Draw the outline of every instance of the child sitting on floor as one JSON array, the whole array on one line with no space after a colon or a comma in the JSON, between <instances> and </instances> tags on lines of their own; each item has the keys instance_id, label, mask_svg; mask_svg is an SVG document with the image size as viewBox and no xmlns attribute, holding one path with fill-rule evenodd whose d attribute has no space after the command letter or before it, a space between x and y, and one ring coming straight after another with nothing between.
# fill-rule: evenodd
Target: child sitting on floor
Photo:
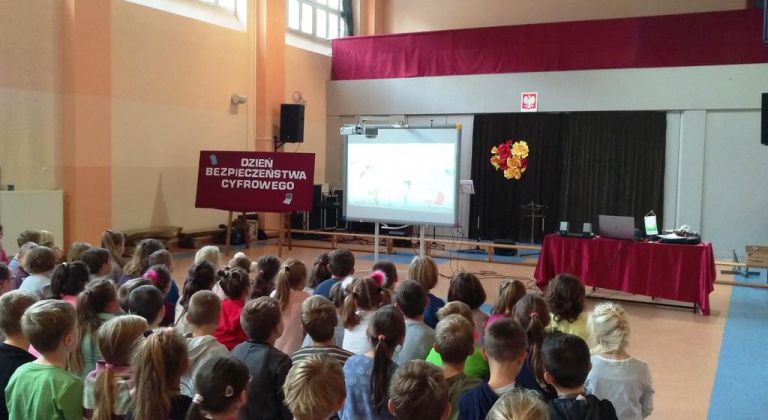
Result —
<instances>
[{"instance_id":1,"label":"child sitting on floor","mask_svg":"<svg viewBox=\"0 0 768 420\"><path fill-rule=\"evenodd\" d=\"M489 365L483 356L481 347L474 345L474 350L466 360L464 368L464 373L469 377L486 380L489 374ZM457 314L463 317L472 324L474 332L473 316L469 306L462 302L455 301L449 303L438 312L438 318L442 319L449 315ZM443 362L439 353L433 348L425 359L429 362L441 367ZM478 340L475 337L475 342Z\"/></svg>"},{"instance_id":2,"label":"child sitting on floor","mask_svg":"<svg viewBox=\"0 0 768 420\"><path fill-rule=\"evenodd\" d=\"M605 302L596 306L592 313L591 322L592 335L597 343L595 354L591 359L592 368L587 378L585 386L587 393L592 394L601 399L606 399L612 402L620 419L639 420L649 416L653 410L653 390L650 371L646 363L634 358L627 352L630 331L628 315L620 305L610 302Z\"/></svg>"},{"instance_id":3,"label":"child sitting on floor","mask_svg":"<svg viewBox=\"0 0 768 420\"><path fill-rule=\"evenodd\" d=\"M334 304L324 297L319 295L309 297L302 303L301 312L301 322L303 327L311 341L310 345L302 348L295 352L291 358L294 363L314 355L320 355L334 359L342 365L354 354L345 350L335 344L334 337L335 329L339 322Z\"/></svg>"},{"instance_id":4,"label":"child sitting on floor","mask_svg":"<svg viewBox=\"0 0 768 420\"><path fill-rule=\"evenodd\" d=\"M342 321L345 329L342 348L355 354L363 354L370 350L370 342L368 338L367 328L371 318L377 309L381 306L382 300L382 290L376 281L370 278L365 278L361 279L355 279L349 287L349 291L344 300Z\"/></svg>"},{"instance_id":5,"label":"child sitting on floor","mask_svg":"<svg viewBox=\"0 0 768 420\"><path fill-rule=\"evenodd\" d=\"M96 368L96 364L101 356L96 340L97 331L103 323L113 318L119 309L114 283L109 279L102 278L90 282L86 285L85 290L78 295L77 306L77 324L80 340L80 344L72 354L68 368L73 373L83 378Z\"/></svg>"},{"instance_id":6,"label":"child sitting on floor","mask_svg":"<svg viewBox=\"0 0 768 420\"><path fill-rule=\"evenodd\" d=\"M482 346L482 342L483 330L489 317L480 308L485 302L486 298L486 294L483 287L478 278L475 274L466 272L462 270L454 276L449 285L447 298L448 302L457 301L466 303L472 311L475 328L475 334L478 339L477 345Z\"/></svg>"},{"instance_id":7,"label":"child sitting on floor","mask_svg":"<svg viewBox=\"0 0 768 420\"><path fill-rule=\"evenodd\" d=\"M0 335L4 335L4 341L0 346L0 419L8 419L5 390L13 373L21 366L35 360L34 356L28 353L29 341L22 331L21 324L21 319L25 310L38 301L37 296L28 292L16 291L11 291L0 296Z\"/></svg>"},{"instance_id":8,"label":"child sitting on floor","mask_svg":"<svg viewBox=\"0 0 768 420\"><path fill-rule=\"evenodd\" d=\"M240 269L232 269L227 271L221 269L218 274L219 283L223 291L227 297L221 301L221 314L218 328L211 334L230 351L237 345L245 341L247 336L240 323L241 313L246 302L246 298L250 292L250 280L246 272Z\"/></svg>"},{"instance_id":9,"label":"child sitting on floor","mask_svg":"<svg viewBox=\"0 0 768 420\"><path fill-rule=\"evenodd\" d=\"M586 341L589 341L589 333L587 324L588 314L584 311L585 307L585 288L578 278L569 274L559 274L548 283L545 298L552 316L547 330L552 331L556 330L566 333L577 335Z\"/></svg>"},{"instance_id":10,"label":"child sitting on floor","mask_svg":"<svg viewBox=\"0 0 768 420\"><path fill-rule=\"evenodd\" d=\"M403 365L407 362L415 359L422 360L426 359L435 341L435 330L426 325L423 321L424 310L427 300L427 293L421 284L412 280L406 280L400 284L396 296L396 306L404 313L406 328L405 339L403 345L396 350L393 360L399 365Z\"/></svg>"},{"instance_id":11,"label":"child sitting on floor","mask_svg":"<svg viewBox=\"0 0 768 420\"><path fill-rule=\"evenodd\" d=\"M341 364L332 359L317 355L313 355L298 361L293 365L288 373L283 389L285 396L285 402L296 420L322 420L338 418L336 414L342 407L346 396L345 389L344 373ZM325 299L321 295L314 298Z\"/></svg>"},{"instance_id":12,"label":"child sitting on floor","mask_svg":"<svg viewBox=\"0 0 768 420\"><path fill-rule=\"evenodd\" d=\"M482 383L481 379L466 376L464 370L466 359L474 352L474 340L472 323L460 315L449 315L444 317L439 321L436 329L434 350L440 355L442 362L442 370L448 384L450 401L452 408L449 420L459 420L459 399L464 392L476 387Z\"/></svg>"},{"instance_id":13,"label":"child sitting on floor","mask_svg":"<svg viewBox=\"0 0 768 420\"><path fill-rule=\"evenodd\" d=\"M54 270L51 276L51 288L52 298L64 300L76 307L78 294L84 290L89 280L89 271L87 267L84 263L78 261L71 263L65 262L57 266Z\"/></svg>"},{"instance_id":14,"label":"child sitting on floor","mask_svg":"<svg viewBox=\"0 0 768 420\"><path fill-rule=\"evenodd\" d=\"M300 260L288 259L282 265L277 275L276 287L271 296L277 299L280 303L284 328L284 334L274 343L277 349L289 355L299 349L304 338L304 331L301 325L301 305L310 295L303 290L306 284L307 274L306 267Z\"/></svg>"},{"instance_id":15,"label":"child sitting on floor","mask_svg":"<svg viewBox=\"0 0 768 420\"><path fill-rule=\"evenodd\" d=\"M539 392L546 401L557 397L556 391L545 382L541 353L541 349L546 333L545 329L549 324L550 316L546 302L541 296L531 294L523 297L515 306L515 318L525 330L528 343L528 354L515 382L521 387Z\"/></svg>"},{"instance_id":16,"label":"child sitting on floor","mask_svg":"<svg viewBox=\"0 0 768 420\"><path fill-rule=\"evenodd\" d=\"M390 413L400 420L422 420L427 419L446 420L450 414L449 393L448 385L440 369L422 360L412 360L399 367L392 378L389 389L389 401L388 406Z\"/></svg>"},{"instance_id":17,"label":"child sitting on floor","mask_svg":"<svg viewBox=\"0 0 768 420\"><path fill-rule=\"evenodd\" d=\"M186 420L228 420L236 417L239 410L247 400L247 388L250 378L247 366L241 361L229 355L224 354L208 357L194 373L196 387L192 405L187 414Z\"/></svg>"},{"instance_id":18,"label":"child sitting on floor","mask_svg":"<svg viewBox=\"0 0 768 420\"><path fill-rule=\"evenodd\" d=\"M428 256L416 256L409 265L408 274L408 278L419 282L427 290L429 302L424 313L424 322L430 327L434 329L438 321L437 313L439 309L445 306L445 302L431 293L431 290L437 285L438 279L438 269L436 264L432 258Z\"/></svg>"},{"instance_id":19,"label":"child sitting on floor","mask_svg":"<svg viewBox=\"0 0 768 420\"><path fill-rule=\"evenodd\" d=\"M190 366L187 372L181 379L181 393L193 397L195 388L194 375L197 369L206 358L216 355L224 355L229 353L226 347L220 343L212 334L218 327L221 314L221 301L211 290L201 290L193 295L189 303L186 316L191 332L184 335L189 353Z\"/></svg>"}]
</instances>

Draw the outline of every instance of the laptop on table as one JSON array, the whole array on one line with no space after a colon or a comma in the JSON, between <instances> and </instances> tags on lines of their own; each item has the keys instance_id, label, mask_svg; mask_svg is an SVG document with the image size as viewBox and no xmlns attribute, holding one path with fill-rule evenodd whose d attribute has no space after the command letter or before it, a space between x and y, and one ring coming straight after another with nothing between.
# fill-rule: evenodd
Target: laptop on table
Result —
<instances>
[{"instance_id":1,"label":"laptop on table","mask_svg":"<svg viewBox=\"0 0 768 420\"><path fill-rule=\"evenodd\" d=\"M603 215L599 215L598 220L599 236L608 238L628 240L635 240L635 221L633 217Z\"/></svg>"}]
</instances>

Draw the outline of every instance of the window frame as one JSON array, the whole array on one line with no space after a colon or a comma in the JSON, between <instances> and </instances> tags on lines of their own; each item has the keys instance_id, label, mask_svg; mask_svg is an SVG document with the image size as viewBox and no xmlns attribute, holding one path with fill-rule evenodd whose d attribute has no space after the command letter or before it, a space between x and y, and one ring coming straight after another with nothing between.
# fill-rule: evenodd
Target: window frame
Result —
<instances>
[{"instance_id":1,"label":"window frame","mask_svg":"<svg viewBox=\"0 0 768 420\"><path fill-rule=\"evenodd\" d=\"M286 0L286 31L294 35L300 36L310 40L330 46L331 42L335 39L346 37L346 25L344 24L343 9L343 1L339 0L339 8L335 9L328 6L326 0L326 4L322 4L315 0L295 0L298 4L298 13L299 11L298 23L299 29L290 27L290 4L291 0ZM326 12L326 35L328 34L329 24L331 15L338 15L338 36L335 38L322 37L317 34L317 10L321 10ZM304 32L301 28L303 13L303 5L306 4L312 6L312 33Z\"/></svg>"}]
</instances>

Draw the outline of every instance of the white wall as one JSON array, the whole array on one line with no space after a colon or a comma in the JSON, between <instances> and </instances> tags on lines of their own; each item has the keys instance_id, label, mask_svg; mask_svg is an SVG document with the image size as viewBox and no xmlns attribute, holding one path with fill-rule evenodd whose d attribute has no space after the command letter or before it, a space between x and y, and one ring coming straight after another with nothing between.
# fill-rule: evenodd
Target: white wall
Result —
<instances>
[{"instance_id":1,"label":"white wall","mask_svg":"<svg viewBox=\"0 0 768 420\"><path fill-rule=\"evenodd\" d=\"M475 113L518 112L521 91L538 91L540 95L539 112L642 110L660 110L668 112L665 195L663 227L668 228L688 224L701 232L705 240L713 241L717 258L727 257L733 248L743 256L745 244L768 244L768 222L764 222L768 201L768 193L755 186L754 180L768 176L768 148L759 144L760 92L768 92L768 64L528 73L345 81L328 82L327 126L328 156L326 179L333 183L340 178L340 171L331 170L334 151L340 150L339 125L351 121L353 115L420 115L422 119L456 118L466 121Z\"/></svg>"}]
</instances>

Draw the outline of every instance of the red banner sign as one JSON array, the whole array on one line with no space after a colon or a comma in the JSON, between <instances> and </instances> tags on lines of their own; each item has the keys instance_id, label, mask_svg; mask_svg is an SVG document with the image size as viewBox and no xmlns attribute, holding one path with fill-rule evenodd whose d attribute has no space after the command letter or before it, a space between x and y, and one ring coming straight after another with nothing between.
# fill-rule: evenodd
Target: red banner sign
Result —
<instances>
[{"instance_id":1,"label":"red banner sign","mask_svg":"<svg viewBox=\"0 0 768 420\"><path fill-rule=\"evenodd\" d=\"M314 154L310 153L235 152L231 151L200 151L200 158L195 207L244 212L271 212L312 211L314 175Z\"/></svg>"}]
</instances>

